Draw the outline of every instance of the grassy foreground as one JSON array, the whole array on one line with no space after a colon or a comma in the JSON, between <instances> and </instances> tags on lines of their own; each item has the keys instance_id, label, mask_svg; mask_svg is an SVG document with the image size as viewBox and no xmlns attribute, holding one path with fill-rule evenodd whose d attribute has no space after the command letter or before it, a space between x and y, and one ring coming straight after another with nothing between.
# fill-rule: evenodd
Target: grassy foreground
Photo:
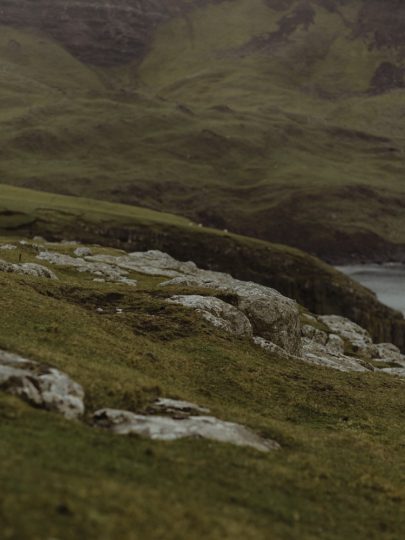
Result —
<instances>
[{"instance_id":1,"label":"grassy foreground","mask_svg":"<svg viewBox=\"0 0 405 540\"><path fill-rule=\"evenodd\" d=\"M35 410L19 400L0 393L0 484L0 511L2 538L16 540L97 538L103 540L122 539L297 539L398 539L405 533L404 506L404 381L382 374L347 374L272 357L244 341L235 340L208 327L195 314L164 302L164 296L171 293L157 288L159 279L137 275L139 288L93 283L91 276L56 267L58 282L0 273L0 347L61 368L85 387L87 411L107 406L140 410L158 395L187 399L211 408L215 416L242 423L280 442L283 450L265 455L249 450L200 440L158 444L132 437L124 438L99 431L84 423L70 423L53 414ZM34 261L34 251L27 245L1 256L9 261ZM55 249L70 252L73 248L67 246Z\"/></svg>"}]
</instances>

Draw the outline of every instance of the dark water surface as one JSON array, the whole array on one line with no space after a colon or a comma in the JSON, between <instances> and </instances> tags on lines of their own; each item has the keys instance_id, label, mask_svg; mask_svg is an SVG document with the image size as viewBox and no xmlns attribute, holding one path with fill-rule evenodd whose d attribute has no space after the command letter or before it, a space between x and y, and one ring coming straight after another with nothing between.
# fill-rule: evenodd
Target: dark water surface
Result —
<instances>
[{"instance_id":1,"label":"dark water surface","mask_svg":"<svg viewBox=\"0 0 405 540\"><path fill-rule=\"evenodd\" d=\"M389 306L400 311L405 314L405 265L399 264L371 265L354 265L337 267L337 269L348 275L355 280L372 290L376 293L380 301Z\"/></svg>"}]
</instances>

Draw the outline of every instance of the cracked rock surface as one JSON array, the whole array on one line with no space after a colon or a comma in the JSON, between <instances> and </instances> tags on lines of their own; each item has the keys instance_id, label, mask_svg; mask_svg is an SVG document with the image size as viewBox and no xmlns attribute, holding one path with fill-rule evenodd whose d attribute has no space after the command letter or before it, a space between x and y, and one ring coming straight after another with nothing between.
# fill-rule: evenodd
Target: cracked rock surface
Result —
<instances>
[{"instance_id":1,"label":"cracked rock surface","mask_svg":"<svg viewBox=\"0 0 405 540\"><path fill-rule=\"evenodd\" d=\"M7 261L0 260L0 271L9 273L13 273L22 274L34 277L38 277L56 280L58 279L56 275L50 270L44 266L38 264L32 263L20 263L20 264L5 262Z\"/></svg>"},{"instance_id":2,"label":"cracked rock surface","mask_svg":"<svg viewBox=\"0 0 405 540\"><path fill-rule=\"evenodd\" d=\"M250 337L253 335L252 326L248 318L241 311L229 304L215 297L205 297L197 295L184 295L182 296L174 296L168 300L168 302L196 310L204 319L214 326L233 335L241 337L245 336Z\"/></svg>"},{"instance_id":3,"label":"cracked rock surface","mask_svg":"<svg viewBox=\"0 0 405 540\"><path fill-rule=\"evenodd\" d=\"M174 418L166 416L146 416L124 411L109 409L98 410L94 415L95 424L99 427L106 428L119 435L127 435L134 434L154 440L173 441L185 438L202 438L224 443L228 443L240 446L250 447L263 452L279 449L278 443L261 437L249 429L239 424L223 421L211 416L190 416L183 418Z\"/></svg>"},{"instance_id":4,"label":"cracked rock surface","mask_svg":"<svg viewBox=\"0 0 405 540\"><path fill-rule=\"evenodd\" d=\"M106 281L111 282L120 283L132 286L137 286L137 281L127 277L129 273L116 265L99 262L93 262L78 256L74 257L56 252L43 251L36 257L40 260L45 261L51 264L75 268L79 272L86 272L95 275L98 282Z\"/></svg>"},{"instance_id":5,"label":"cracked rock surface","mask_svg":"<svg viewBox=\"0 0 405 540\"><path fill-rule=\"evenodd\" d=\"M11 394L21 397L33 405L58 412L69 419L79 418L84 412L84 392L81 386L64 373L54 368L45 366L17 355L8 353L0 350L0 388Z\"/></svg>"}]
</instances>

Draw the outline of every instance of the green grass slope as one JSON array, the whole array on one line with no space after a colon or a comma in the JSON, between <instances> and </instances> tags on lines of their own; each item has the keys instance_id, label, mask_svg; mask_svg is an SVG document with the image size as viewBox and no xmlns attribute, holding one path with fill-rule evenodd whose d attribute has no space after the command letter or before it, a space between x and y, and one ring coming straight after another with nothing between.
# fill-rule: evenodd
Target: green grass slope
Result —
<instances>
[{"instance_id":1,"label":"green grass slope","mask_svg":"<svg viewBox=\"0 0 405 540\"><path fill-rule=\"evenodd\" d=\"M401 314L379 303L373 293L318 259L296 249L222 231L201 227L183 218L138 207L59 195L12 187L0 184L0 231L11 236L17 234L42 235L48 239L65 240L77 240L136 251L160 249L181 260L192 260L202 267L231 273L234 277L268 285L295 299L312 311L321 314L339 314L349 317L368 329L378 342L393 342L405 351L405 321Z\"/></svg>"},{"instance_id":2,"label":"green grass slope","mask_svg":"<svg viewBox=\"0 0 405 540\"><path fill-rule=\"evenodd\" d=\"M405 532L404 513L404 381L384 374L347 374L272 357L245 341L219 333L187 310L164 303L166 293L157 287L160 279L133 274L139 281L138 288L92 282L91 276L54 266L60 280L54 282L0 272L0 347L61 368L84 386L88 413L105 406L141 410L158 396L180 397L210 407L216 416L241 423L280 442L282 450L268 454L199 439L168 443L116 436L93 428L87 416L82 423L68 422L54 414L31 408L23 402L0 392L0 484L0 514L3 540L56 538L67 540L82 538L137 540L223 539L326 540L398 540ZM1 253L10 261L35 261L35 251L28 245L21 245L18 250ZM70 253L75 247L52 247ZM117 306L124 312L116 315Z\"/></svg>"},{"instance_id":3,"label":"green grass slope","mask_svg":"<svg viewBox=\"0 0 405 540\"><path fill-rule=\"evenodd\" d=\"M379 15L377 3L315 1L304 4L293 1L235 0L215 3L200 2L185 13L157 26L144 62L101 69L80 63L64 50L60 44L33 30L2 27L0 42L0 63L3 75L0 79L0 178L7 183L136 204L181 214L208 225L297 246L332 260L363 256L369 259L403 258L405 241L404 212L404 132L405 96L400 75L404 65L401 36L392 19L400 20L404 9L397 5Z\"/></svg>"}]
</instances>

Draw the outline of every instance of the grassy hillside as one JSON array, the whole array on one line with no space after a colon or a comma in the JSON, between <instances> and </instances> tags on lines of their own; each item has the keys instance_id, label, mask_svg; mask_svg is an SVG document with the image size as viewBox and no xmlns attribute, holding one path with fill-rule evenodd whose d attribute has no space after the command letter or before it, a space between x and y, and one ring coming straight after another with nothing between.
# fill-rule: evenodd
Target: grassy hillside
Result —
<instances>
[{"instance_id":1,"label":"grassy hillside","mask_svg":"<svg viewBox=\"0 0 405 540\"><path fill-rule=\"evenodd\" d=\"M374 294L318 259L296 249L270 243L213 229L202 228L184 218L131 206L33 191L0 184L0 231L9 235L21 234L42 235L49 239L64 240L78 240L135 251L159 249L169 253L181 260L192 260L202 267L227 272L238 278L268 285L295 299L312 311L321 314L339 314L349 317L368 329L378 342L393 342L405 351L405 321L401 314L379 303Z\"/></svg>"},{"instance_id":2,"label":"grassy hillside","mask_svg":"<svg viewBox=\"0 0 405 540\"><path fill-rule=\"evenodd\" d=\"M89 416L81 423L69 422L53 414L38 410L0 392L1 482L0 513L4 540L55 538L66 540L81 538L116 539L244 539L305 540L376 539L395 540L403 536L404 471L403 436L404 408L404 381L385 374L342 373L272 356L246 342L218 332L185 309L164 303L166 292L156 287L161 279L132 274L140 281L137 288L91 281L91 276L55 266L59 281L0 273L0 348L16 352L62 369L84 386L88 413L105 406L141 411L159 395L187 399L208 407L220 418L239 422L281 443L282 449L265 455L254 450L200 440L165 443L115 435L92 428ZM1 253L9 262L35 261L35 252L30 245L20 245L18 250ZM52 245L52 249L70 254L75 247ZM20 240L6 236L0 243Z\"/></svg>"},{"instance_id":3,"label":"grassy hillside","mask_svg":"<svg viewBox=\"0 0 405 540\"><path fill-rule=\"evenodd\" d=\"M234 0L230 2L200 3L181 15L157 26L144 61L100 69L79 62L44 34L3 26L0 39L0 63L7 76L0 79L1 126L0 178L7 183L136 204L181 214L209 225L297 246L330 259L357 257L384 259L403 257L405 241L404 212L404 131L405 97L401 76L404 65L401 41L389 16L378 17L378 5L355 0L344 2L315 1L304 4L294 1ZM391 17L401 20L402 8L393 6ZM391 34L391 42L374 40L385 33Z\"/></svg>"}]
</instances>

